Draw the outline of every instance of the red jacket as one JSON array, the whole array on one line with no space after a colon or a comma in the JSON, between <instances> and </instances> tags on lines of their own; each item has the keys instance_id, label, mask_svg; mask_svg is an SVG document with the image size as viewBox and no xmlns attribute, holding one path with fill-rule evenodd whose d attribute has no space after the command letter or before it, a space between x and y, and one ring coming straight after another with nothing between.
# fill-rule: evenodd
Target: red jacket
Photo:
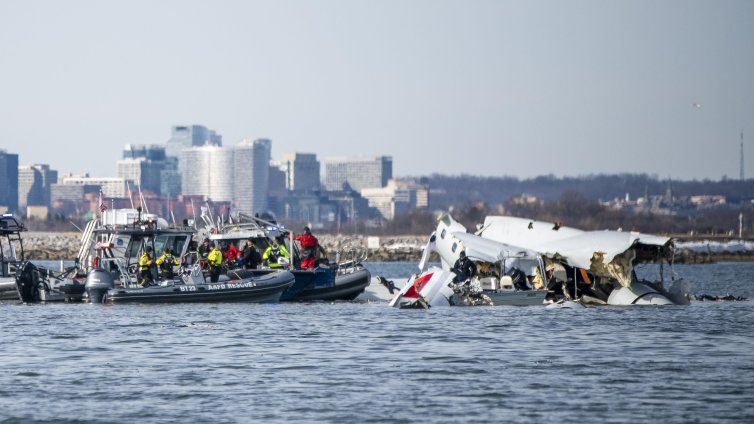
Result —
<instances>
[{"instance_id":1,"label":"red jacket","mask_svg":"<svg viewBox=\"0 0 754 424\"><path fill-rule=\"evenodd\" d=\"M234 244L230 244L230 245L226 252L225 253L224 258L225 260L238 258L240 254L240 251L236 248Z\"/></svg>"},{"instance_id":2,"label":"red jacket","mask_svg":"<svg viewBox=\"0 0 754 424\"><path fill-rule=\"evenodd\" d=\"M318 242L317 238L310 234L302 234L304 235L299 235L294 238L300 242L302 248L315 248L318 246Z\"/></svg>"}]
</instances>

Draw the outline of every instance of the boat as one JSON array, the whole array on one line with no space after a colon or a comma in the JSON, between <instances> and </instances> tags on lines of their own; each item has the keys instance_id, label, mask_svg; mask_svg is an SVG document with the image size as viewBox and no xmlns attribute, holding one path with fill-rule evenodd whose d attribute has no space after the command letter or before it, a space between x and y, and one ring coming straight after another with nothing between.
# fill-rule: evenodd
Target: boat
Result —
<instances>
[{"instance_id":1,"label":"boat","mask_svg":"<svg viewBox=\"0 0 754 424\"><path fill-rule=\"evenodd\" d=\"M291 263L284 267L295 276L295 283L282 294L281 301L348 301L356 299L370 283L371 273L361 264L366 258L366 250L353 247L345 247L335 255L335 262L330 262L325 258L318 258L316 267L309 269L299 269L301 254L300 249L293 239L293 233L273 220L237 213L234 219L230 219L226 222L214 222L204 208L201 217L205 223L203 234L213 242L227 245L232 244L241 251L245 242L251 240L258 252L264 252L273 240L277 241L291 253ZM278 269L262 266L261 268L244 270L255 275L265 275ZM237 267L237 264L230 263L229 267Z\"/></svg>"},{"instance_id":2,"label":"boat","mask_svg":"<svg viewBox=\"0 0 754 424\"><path fill-rule=\"evenodd\" d=\"M17 300L18 296L16 288L15 277L16 268L24 261L24 256L23 241L21 235L26 229L23 224L18 222L12 214L2 214L0 217L0 300Z\"/></svg>"},{"instance_id":3,"label":"boat","mask_svg":"<svg viewBox=\"0 0 754 424\"><path fill-rule=\"evenodd\" d=\"M453 219L449 213L439 217L436 229L431 235L425 247L418 266L419 274L413 276L395 297L390 302L391 306L402 308L418 305L435 306L527 306L544 305L548 292L541 283L540 288L530 287L525 280L527 275L533 276L541 282L544 275L544 263L541 256L530 250L485 239L476 235L467 233L465 227ZM463 251L479 270L466 281L457 281L458 277L453 271L453 266ZM427 266L431 253L437 253L441 260L441 268Z\"/></svg>"},{"instance_id":4,"label":"boat","mask_svg":"<svg viewBox=\"0 0 754 424\"><path fill-rule=\"evenodd\" d=\"M178 279L163 281L159 284L145 287L131 285L117 287L110 273L101 269L95 269L89 272L86 284L87 294L92 303L172 303L195 302L233 302L276 303L280 301L282 293L294 283L294 277L290 272L281 270L261 277L252 274L226 276L217 282L210 282L198 264L191 272Z\"/></svg>"},{"instance_id":5,"label":"boat","mask_svg":"<svg viewBox=\"0 0 754 424\"><path fill-rule=\"evenodd\" d=\"M72 277L60 274L28 262L24 263L16 277L16 283L20 299L25 302L47 302L61 300L87 300L93 303L123 303L127 302L154 303L220 301L277 302L284 291L294 283L293 275L285 271L276 271L263 276L230 272L220 276L218 282L210 282L197 257L197 253L191 249L195 229L187 226L170 226L166 221L143 213L138 209L113 211L112 216L91 221L84 232L82 247L77 258L78 272ZM172 278L163 279L153 274L155 284L144 287L138 281L138 259L147 246L157 253L169 249L182 259L177 274ZM87 272L82 276L83 268Z\"/></svg>"},{"instance_id":6,"label":"boat","mask_svg":"<svg viewBox=\"0 0 754 424\"><path fill-rule=\"evenodd\" d=\"M518 245L541 254L554 269L554 278L548 281L548 288L556 291L560 298L595 305L658 305L689 304L689 284L682 279L676 279L672 271L672 263L674 244L671 238L630 231L586 231L554 223L507 216L487 216L475 235L494 241ZM658 280L639 280L634 270L636 265L649 262L660 264ZM669 289L665 289L665 273L663 268L669 266L672 281Z\"/></svg>"}]
</instances>

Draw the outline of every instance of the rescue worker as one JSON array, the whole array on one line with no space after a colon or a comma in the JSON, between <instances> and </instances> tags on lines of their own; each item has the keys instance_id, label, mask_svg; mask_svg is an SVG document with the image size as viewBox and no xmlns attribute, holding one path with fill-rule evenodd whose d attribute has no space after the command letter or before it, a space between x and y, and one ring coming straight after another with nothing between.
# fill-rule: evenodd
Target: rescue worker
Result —
<instances>
[{"instance_id":1,"label":"rescue worker","mask_svg":"<svg viewBox=\"0 0 754 424\"><path fill-rule=\"evenodd\" d=\"M210 271L210 282L218 282L222 267L223 260L223 256L221 251L216 246L214 242L210 242L208 247L212 248L207 257L208 262Z\"/></svg>"},{"instance_id":2,"label":"rescue worker","mask_svg":"<svg viewBox=\"0 0 754 424\"><path fill-rule=\"evenodd\" d=\"M264 260L270 268L279 268L283 266L280 259L287 259L290 264L290 255L285 246L278 244L278 242L273 239L272 244L270 244L262 255L263 262Z\"/></svg>"},{"instance_id":3,"label":"rescue worker","mask_svg":"<svg viewBox=\"0 0 754 424\"><path fill-rule=\"evenodd\" d=\"M164 252L155 262L158 267L160 271L161 277L164 280L172 280L174 277L174 266L177 262L176 259L169 248L165 247Z\"/></svg>"},{"instance_id":4,"label":"rescue worker","mask_svg":"<svg viewBox=\"0 0 754 424\"><path fill-rule=\"evenodd\" d=\"M477 268L473 261L470 260L466 255L465 251L462 250L459 254L459 259L455 261L452 270L456 275L453 281L457 283L465 282L474 276L477 272Z\"/></svg>"},{"instance_id":5,"label":"rescue worker","mask_svg":"<svg viewBox=\"0 0 754 424\"><path fill-rule=\"evenodd\" d=\"M262 262L261 256L253 243L253 241L250 237L246 242L242 254L242 264L244 269L257 269Z\"/></svg>"},{"instance_id":6,"label":"rescue worker","mask_svg":"<svg viewBox=\"0 0 754 424\"><path fill-rule=\"evenodd\" d=\"M140 273L139 274L139 284L145 287L151 285L154 281L151 271L151 267L153 264L152 252L153 250L151 246L146 246L139 260Z\"/></svg>"},{"instance_id":7,"label":"rescue worker","mask_svg":"<svg viewBox=\"0 0 754 424\"><path fill-rule=\"evenodd\" d=\"M321 252L323 257L326 257L326 252L319 243L317 238L312 235L309 227L304 227L304 234L293 237L300 243L301 249L301 269L310 269L316 267L317 252Z\"/></svg>"},{"instance_id":8,"label":"rescue worker","mask_svg":"<svg viewBox=\"0 0 754 424\"><path fill-rule=\"evenodd\" d=\"M198 252L199 260L206 260L211 250L209 238L205 238L200 246L199 245Z\"/></svg>"},{"instance_id":9,"label":"rescue worker","mask_svg":"<svg viewBox=\"0 0 754 424\"><path fill-rule=\"evenodd\" d=\"M229 246L224 253L224 259L229 268L236 268L238 265L238 259L241 253L235 246L234 242L229 242Z\"/></svg>"}]
</instances>

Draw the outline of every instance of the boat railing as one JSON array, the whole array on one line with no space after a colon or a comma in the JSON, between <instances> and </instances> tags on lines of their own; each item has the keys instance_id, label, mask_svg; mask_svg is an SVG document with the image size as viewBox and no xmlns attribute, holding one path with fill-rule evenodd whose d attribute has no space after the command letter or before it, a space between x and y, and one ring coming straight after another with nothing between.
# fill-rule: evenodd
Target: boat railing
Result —
<instances>
[{"instance_id":1,"label":"boat railing","mask_svg":"<svg viewBox=\"0 0 754 424\"><path fill-rule=\"evenodd\" d=\"M368 256L368 251L364 246L353 244L349 244L339 248L339 249L336 253L336 262L338 266L338 274L348 274L354 272Z\"/></svg>"},{"instance_id":2,"label":"boat railing","mask_svg":"<svg viewBox=\"0 0 754 424\"><path fill-rule=\"evenodd\" d=\"M114 279L120 281L121 287L130 287L138 284L138 274L139 268L137 263L127 264L126 259L121 257L116 257L112 258L101 258L99 268L100 268L112 274Z\"/></svg>"}]
</instances>

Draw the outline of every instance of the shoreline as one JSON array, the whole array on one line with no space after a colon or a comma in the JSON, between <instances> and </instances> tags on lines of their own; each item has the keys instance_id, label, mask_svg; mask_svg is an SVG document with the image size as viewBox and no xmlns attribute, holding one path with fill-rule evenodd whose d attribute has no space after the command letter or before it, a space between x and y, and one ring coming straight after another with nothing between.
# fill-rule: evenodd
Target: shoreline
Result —
<instances>
[{"instance_id":1,"label":"shoreline","mask_svg":"<svg viewBox=\"0 0 754 424\"><path fill-rule=\"evenodd\" d=\"M317 236L320 242L327 252L329 260L334 260L339 252L340 258L345 259L354 255L358 256L366 251L368 261L383 262L419 262L426 240L426 236L407 235L371 237L356 235L335 235L323 234ZM43 260L72 260L77 256L81 241L81 234L77 232L25 232L22 237L24 244L24 251L26 259ZM702 264L720 262L754 262L754 251L724 251L714 250L701 251L682 248L676 252L674 263L679 264ZM433 253L433 260L440 259Z\"/></svg>"}]
</instances>

